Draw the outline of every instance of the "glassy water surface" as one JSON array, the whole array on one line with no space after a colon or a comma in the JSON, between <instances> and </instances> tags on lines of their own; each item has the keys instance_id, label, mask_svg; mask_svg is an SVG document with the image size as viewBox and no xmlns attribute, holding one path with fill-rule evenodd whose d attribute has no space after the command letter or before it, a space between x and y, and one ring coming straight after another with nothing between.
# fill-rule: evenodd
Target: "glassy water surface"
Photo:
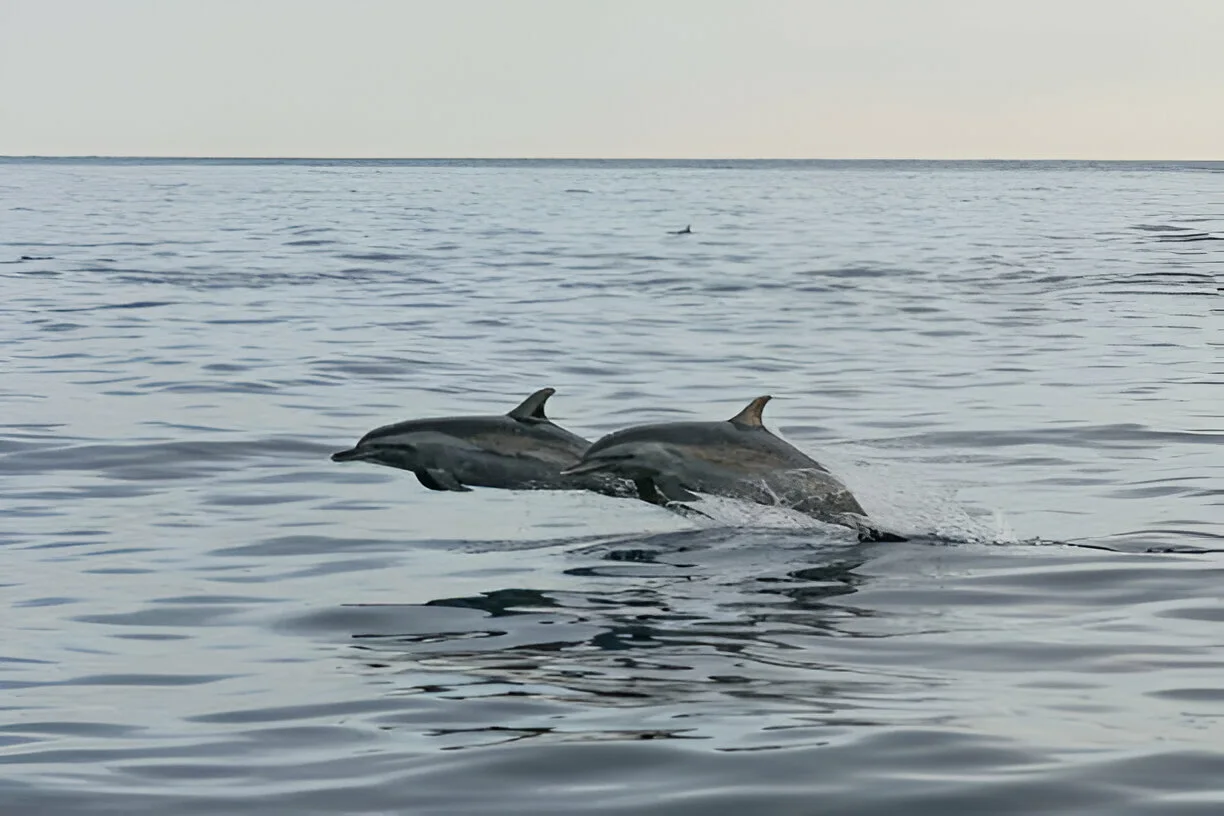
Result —
<instances>
[{"instance_id":1,"label":"glassy water surface","mask_svg":"<svg viewBox=\"0 0 1224 816\"><path fill-rule=\"evenodd\" d=\"M0 595L6 626L0 653L0 813L449 814L1224 814L1224 336L1218 275L1224 262L1224 164L697 162L251 162L0 160ZM555 420L588 438L640 422L728 418L755 395L773 393L766 423L842 476L874 517L913 536L906 544L869 544L777 511L711 502L715 523L686 520L642 503L577 493L429 492L408 473L327 459L374 426L412 417L503 412L547 384Z\"/></svg>"}]
</instances>

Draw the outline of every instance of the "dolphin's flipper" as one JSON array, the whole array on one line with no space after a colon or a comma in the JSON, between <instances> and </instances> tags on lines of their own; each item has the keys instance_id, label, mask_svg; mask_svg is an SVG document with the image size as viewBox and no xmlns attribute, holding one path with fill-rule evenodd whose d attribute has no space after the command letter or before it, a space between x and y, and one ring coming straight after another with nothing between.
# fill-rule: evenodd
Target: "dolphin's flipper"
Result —
<instances>
[{"instance_id":1,"label":"dolphin's flipper","mask_svg":"<svg viewBox=\"0 0 1224 816\"><path fill-rule=\"evenodd\" d=\"M653 480L649 478L635 480L634 483L638 492L638 497L644 501L661 506L666 506L668 500L658 492Z\"/></svg>"},{"instance_id":2,"label":"dolphin's flipper","mask_svg":"<svg viewBox=\"0 0 1224 816\"><path fill-rule=\"evenodd\" d=\"M653 478L656 489L670 502L691 501L697 501L702 498L687 489L674 477L665 475Z\"/></svg>"},{"instance_id":3,"label":"dolphin's flipper","mask_svg":"<svg viewBox=\"0 0 1224 816\"><path fill-rule=\"evenodd\" d=\"M763 428L762 414L765 406L773 397L767 395L756 398L735 416L728 421L741 428Z\"/></svg>"},{"instance_id":4,"label":"dolphin's flipper","mask_svg":"<svg viewBox=\"0 0 1224 816\"><path fill-rule=\"evenodd\" d=\"M708 520L714 520L714 517L702 511L682 503L676 502L668 502L663 506L668 510L677 514L685 518L700 518Z\"/></svg>"},{"instance_id":5,"label":"dolphin's flipper","mask_svg":"<svg viewBox=\"0 0 1224 816\"><path fill-rule=\"evenodd\" d=\"M507 413L507 416L520 421L541 420L548 420L544 408L546 402L555 392L555 388L547 387L534 392L516 407Z\"/></svg>"},{"instance_id":6,"label":"dolphin's flipper","mask_svg":"<svg viewBox=\"0 0 1224 816\"><path fill-rule=\"evenodd\" d=\"M713 520L712 516L700 510L687 506L680 501L672 500L660 493L654 480L646 478L635 481L639 498L644 501L660 506L685 518L701 518L709 520ZM688 500L695 500L700 498L680 488L681 491L693 498Z\"/></svg>"},{"instance_id":7,"label":"dolphin's flipper","mask_svg":"<svg viewBox=\"0 0 1224 816\"><path fill-rule=\"evenodd\" d=\"M470 492L471 488L462 485L454 475L447 471L433 468L425 468L414 471L421 484L428 489L439 491Z\"/></svg>"},{"instance_id":8,"label":"dolphin's flipper","mask_svg":"<svg viewBox=\"0 0 1224 816\"><path fill-rule=\"evenodd\" d=\"M666 507L676 502L699 501L701 497L687 490L674 477L666 476L639 479L634 481L640 499L646 502Z\"/></svg>"}]
</instances>

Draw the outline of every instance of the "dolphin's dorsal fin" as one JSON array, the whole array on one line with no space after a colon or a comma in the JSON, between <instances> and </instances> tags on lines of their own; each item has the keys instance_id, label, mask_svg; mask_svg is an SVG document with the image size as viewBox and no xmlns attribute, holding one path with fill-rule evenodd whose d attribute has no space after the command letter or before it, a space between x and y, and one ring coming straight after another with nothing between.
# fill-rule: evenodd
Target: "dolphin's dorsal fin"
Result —
<instances>
[{"instance_id":1,"label":"dolphin's dorsal fin","mask_svg":"<svg viewBox=\"0 0 1224 816\"><path fill-rule=\"evenodd\" d=\"M763 428L762 414L765 406L773 397L765 395L756 398L735 416L729 420L732 424L744 428Z\"/></svg>"},{"instance_id":2,"label":"dolphin's dorsal fin","mask_svg":"<svg viewBox=\"0 0 1224 816\"><path fill-rule=\"evenodd\" d=\"M540 420L548 420L544 408L546 402L555 392L555 388L547 387L537 391L529 396L520 404L506 415L520 421L524 421L533 419Z\"/></svg>"}]
</instances>

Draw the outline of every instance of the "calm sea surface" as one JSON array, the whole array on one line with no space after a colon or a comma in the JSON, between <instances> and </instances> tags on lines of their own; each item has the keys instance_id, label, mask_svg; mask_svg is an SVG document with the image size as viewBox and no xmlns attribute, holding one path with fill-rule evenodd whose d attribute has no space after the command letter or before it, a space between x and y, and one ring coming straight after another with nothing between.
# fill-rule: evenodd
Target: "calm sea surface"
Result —
<instances>
[{"instance_id":1,"label":"calm sea surface","mask_svg":"<svg viewBox=\"0 0 1224 816\"><path fill-rule=\"evenodd\" d=\"M1224 811L1224 164L705 162L297 162L1 160L0 178L0 814L533 814L855 815L1062 814L1185 816ZM640 422L727 418L757 394L774 394L766 422L842 476L874 517L913 536L910 543L859 545L845 531L724 502L700 525L641 503L578 493L428 492L404 471L327 460L374 426L413 417L503 412L540 386L555 386L552 416L587 438Z\"/></svg>"}]
</instances>

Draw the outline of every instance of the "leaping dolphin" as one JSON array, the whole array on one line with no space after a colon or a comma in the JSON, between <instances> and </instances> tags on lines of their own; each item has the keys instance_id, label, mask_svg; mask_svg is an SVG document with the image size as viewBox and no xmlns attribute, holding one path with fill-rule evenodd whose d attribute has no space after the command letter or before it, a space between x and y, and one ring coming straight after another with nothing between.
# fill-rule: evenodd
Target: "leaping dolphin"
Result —
<instances>
[{"instance_id":1,"label":"leaping dolphin","mask_svg":"<svg viewBox=\"0 0 1224 816\"><path fill-rule=\"evenodd\" d=\"M634 486L609 473L561 474L563 469L577 464L591 443L553 423L545 413L545 403L556 391L550 387L534 392L506 415L432 418L405 421L371 430L351 449L335 453L330 457L335 462L364 461L414 472L423 487L440 491L468 491L474 486L519 490L590 490L611 496L634 497Z\"/></svg>"},{"instance_id":2,"label":"leaping dolphin","mask_svg":"<svg viewBox=\"0 0 1224 816\"><path fill-rule=\"evenodd\" d=\"M603 436L586 450L580 462L561 471L567 476L610 474L634 481L641 499L657 504L697 500L696 492L770 505L781 505L821 520L855 529L863 540L890 541L905 540L896 534L879 530L867 517L866 513L849 489L813 458L771 433L763 424L762 413L771 396L760 396L727 422L680 422L635 426Z\"/></svg>"}]
</instances>

